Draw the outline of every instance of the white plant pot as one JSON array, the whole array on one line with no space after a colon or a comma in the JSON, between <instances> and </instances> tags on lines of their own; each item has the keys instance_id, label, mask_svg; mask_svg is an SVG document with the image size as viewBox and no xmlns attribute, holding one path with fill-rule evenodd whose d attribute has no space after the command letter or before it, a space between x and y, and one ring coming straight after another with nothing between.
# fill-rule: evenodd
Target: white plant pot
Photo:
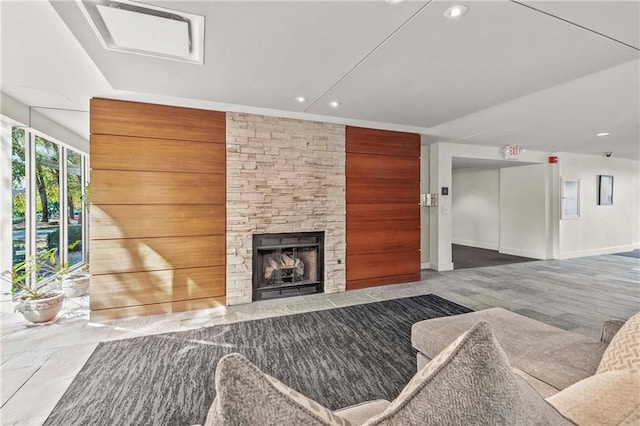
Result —
<instances>
[{"instance_id":1,"label":"white plant pot","mask_svg":"<svg viewBox=\"0 0 640 426\"><path fill-rule=\"evenodd\" d=\"M20 301L19 310L22 313L26 320L35 323L40 323L49 321L55 318L61 309L64 298L64 293L56 290L51 292L56 295L45 299L27 300Z\"/></svg>"},{"instance_id":2,"label":"white plant pot","mask_svg":"<svg viewBox=\"0 0 640 426\"><path fill-rule=\"evenodd\" d=\"M82 296L86 294L89 287L90 279L90 274L86 273L80 273L78 274L71 275L62 281L62 289L64 292L65 296L69 298Z\"/></svg>"}]
</instances>

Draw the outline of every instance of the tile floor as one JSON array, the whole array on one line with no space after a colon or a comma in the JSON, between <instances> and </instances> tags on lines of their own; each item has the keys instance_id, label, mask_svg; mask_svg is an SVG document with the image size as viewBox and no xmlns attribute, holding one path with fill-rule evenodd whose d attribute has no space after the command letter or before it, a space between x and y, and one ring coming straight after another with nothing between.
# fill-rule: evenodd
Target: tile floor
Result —
<instances>
[{"instance_id":1,"label":"tile floor","mask_svg":"<svg viewBox=\"0 0 640 426\"><path fill-rule=\"evenodd\" d=\"M339 293L312 295L265 301L223 308L141 317L98 323L89 322L88 297L66 300L61 314L54 323L45 325L27 325L20 315L12 313L13 303L6 297L0 301L0 318L2 325L0 352L0 424L37 426L42 424L99 342L203 327L232 322L325 309L430 293L434 293L476 310L499 306L559 327L598 339L603 319L612 318L627 318L640 309L640 259L608 255L559 261L543 261L443 272L423 271L422 281Z\"/></svg>"}]
</instances>

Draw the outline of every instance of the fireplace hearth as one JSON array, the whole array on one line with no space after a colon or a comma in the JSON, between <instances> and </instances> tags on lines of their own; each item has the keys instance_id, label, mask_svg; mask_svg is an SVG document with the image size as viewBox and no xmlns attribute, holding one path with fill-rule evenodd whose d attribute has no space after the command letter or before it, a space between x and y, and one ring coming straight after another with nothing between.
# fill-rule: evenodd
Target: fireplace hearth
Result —
<instances>
[{"instance_id":1,"label":"fireplace hearth","mask_svg":"<svg viewBox=\"0 0 640 426\"><path fill-rule=\"evenodd\" d=\"M324 291L324 232L304 232L300 233L260 234L253 235L253 301L306 294L320 293Z\"/></svg>"}]
</instances>

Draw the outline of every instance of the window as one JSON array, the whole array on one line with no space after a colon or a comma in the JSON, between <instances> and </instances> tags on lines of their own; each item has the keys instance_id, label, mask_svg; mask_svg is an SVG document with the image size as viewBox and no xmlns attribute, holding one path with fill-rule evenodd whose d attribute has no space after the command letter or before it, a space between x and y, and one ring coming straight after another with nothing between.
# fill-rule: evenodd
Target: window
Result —
<instances>
[{"instance_id":1,"label":"window","mask_svg":"<svg viewBox=\"0 0 640 426\"><path fill-rule=\"evenodd\" d=\"M83 212L83 200L82 198L84 185L83 160L81 154L72 151L68 151L67 156L67 207L66 211L67 231L67 245L69 266L73 266L84 261L83 250L82 226Z\"/></svg>"},{"instance_id":2,"label":"window","mask_svg":"<svg viewBox=\"0 0 640 426\"><path fill-rule=\"evenodd\" d=\"M26 187L25 130L21 128L14 127L11 129L12 137L12 222L13 248L12 252L13 260L13 264L17 263L25 259L26 253Z\"/></svg>"},{"instance_id":3,"label":"window","mask_svg":"<svg viewBox=\"0 0 640 426\"><path fill-rule=\"evenodd\" d=\"M52 249L58 249L60 244L60 147L53 143L39 136L35 136L35 182L36 192L35 196L36 222L36 240L35 253L37 257ZM53 275L53 271L48 271L49 275ZM41 274L47 273L40 270ZM58 259L60 254L58 250Z\"/></svg>"},{"instance_id":4,"label":"window","mask_svg":"<svg viewBox=\"0 0 640 426\"><path fill-rule=\"evenodd\" d=\"M561 219L580 219L580 180L577 178L566 178L562 178L562 185L561 192L562 202Z\"/></svg>"},{"instance_id":5,"label":"window","mask_svg":"<svg viewBox=\"0 0 640 426\"><path fill-rule=\"evenodd\" d=\"M15 264L28 258L37 256L55 248L58 259L63 263L67 261L71 268L81 265L87 259L86 228L86 207L84 201L84 194L87 183L86 163L87 159L86 155L65 146L33 131L22 127L12 127L12 226L13 240L12 263Z\"/></svg>"}]
</instances>

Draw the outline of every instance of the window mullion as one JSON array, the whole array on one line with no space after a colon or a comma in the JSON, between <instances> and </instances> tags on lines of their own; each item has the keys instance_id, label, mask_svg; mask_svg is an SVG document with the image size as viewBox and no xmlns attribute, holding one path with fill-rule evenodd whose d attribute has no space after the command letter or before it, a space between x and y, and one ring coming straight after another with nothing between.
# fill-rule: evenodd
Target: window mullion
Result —
<instances>
[{"instance_id":1,"label":"window mullion","mask_svg":"<svg viewBox=\"0 0 640 426\"><path fill-rule=\"evenodd\" d=\"M60 196L59 226L60 231L59 236L59 261L63 264L68 261L68 185L67 148L60 146L59 165L59 190Z\"/></svg>"},{"instance_id":2,"label":"window mullion","mask_svg":"<svg viewBox=\"0 0 640 426\"><path fill-rule=\"evenodd\" d=\"M89 265L89 218L88 214L89 210L89 199L91 193L87 194L89 181L89 157L86 155L82 155L81 161L82 167L82 207L82 239L83 261Z\"/></svg>"},{"instance_id":3,"label":"window mullion","mask_svg":"<svg viewBox=\"0 0 640 426\"><path fill-rule=\"evenodd\" d=\"M33 258L37 255L36 238L36 195L37 191L36 186L36 160L35 135L31 130L27 130L25 136L25 174L26 182L25 186L27 189L25 196L25 253L26 259ZM29 287L35 287L35 273L27 278Z\"/></svg>"}]
</instances>

